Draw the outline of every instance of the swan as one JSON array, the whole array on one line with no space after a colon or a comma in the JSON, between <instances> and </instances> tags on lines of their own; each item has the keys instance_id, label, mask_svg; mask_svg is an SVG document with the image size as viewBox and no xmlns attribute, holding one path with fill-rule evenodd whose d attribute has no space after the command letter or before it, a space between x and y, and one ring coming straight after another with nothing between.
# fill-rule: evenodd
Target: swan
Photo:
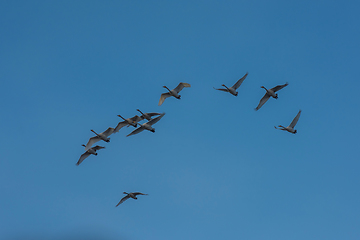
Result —
<instances>
[{"instance_id":1,"label":"swan","mask_svg":"<svg viewBox=\"0 0 360 240\"><path fill-rule=\"evenodd\" d=\"M137 197L135 196L140 195L147 195L149 194L145 194L140 192L132 192L128 193L124 192L122 193L127 194L126 196L122 198L116 206L116 207L118 206L125 201L130 198L132 198L136 200L137 200Z\"/></svg>"},{"instance_id":2,"label":"swan","mask_svg":"<svg viewBox=\"0 0 360 240\"><path fill-rule=\"evenodd\" d=\"M298 121L301 113L301 110L299 110L298 114L297 114L288 127L285 127L281 125L277 126L279 127L278 129L275 125L274 127L277 129L281 130L285 130L291 133L296 134L297 132L298 131L294 129L294 128Z\"/></svg>"},{"instance_id":3,"label":"swan","mask_svg":"<svg viewBox=\"0 0 360 240\"><path fill-rule=\"evenodd\" d=\"M81 155L77 163L75 164L77 165L81 164L82 161L92 154L95 155L97 155L96 151L101 149L106 148L98 145L89 149L84 153ZM82 146L86 147L83 143Z\"/></svg>"},{"instance_id":4,"label":"swan","mask_svg":"<svg viewBox=\"0 0 360 240\"><path fill-rule=\"evenodd\" d=\"M155 118L154 118L147 122L143 124L139 124L140 126L140 127L136 129L129 134L128 133L127 137L133 135L134 135L141 132L146 129L147 130L152 131L150 132L155 132L155 129L151 126L154 124L158 122L165 114L166 113L162 113L161 115Z\"/></svg>"},{"instance_id":5,"label":"swan","mask_svg":"<svg viewBox=\"0 0 360 240\"><path fill-rule=\"evenodd\" d=\"M117 133L122 127L126 126L130 126L130 125L134 127L137 127L137 122L141 121L143 119L137 115L133 116L135 117L125 119L120 115L116 115L119 117L123 119L124 121L118 123L118 124L115 128L114 132Z\"/></svg>"},{"instance_id":6,"label":"swan","mask_svg":"<svg viewBox=\"0 0 360 240\"><path fill-rule=\"evenodd\" d=\"M110 138L107 136L109 136L113 133L115 129L111 127L110 126L107 130L99 134L98 134L93 130L92 129L90 130L98 136L92 137L90 138L87 144L86 143L85 151L89 150L92 145L97 142L101 140L102 140L106 142L110 142Z\"/></svg>"},{"instance_id":7,"label":"swan","mask_svg":"<svg viewBox=\"0 0 360 240\"><path fill-rule=\"evenodd\" d=\"M271 96L272 97L276 99L278 98L278 94L274 93L280 90L288 85L288 83L286 83L282 85L279 85L270 89L267 89L263 86L260 87L263 88L267 91L263 97L260 101L258 105L255 109L256 111L260 109L268 100Z\"/></svg>"},{"instance_id":8,"label":"swan","mask_svg":"<svg viewBox=\"0 0 360 240\"><path fill-rule=\"evenodd\" d=\"M149 122L151 119L151 117L158 115L160 115L160 113L150 112L152 113L144 113L138 109L135 110L139 111L142 115L141 114L140 118L145 119L147 119Z\"/></svg>"},{"instance_id":9,"label":"swan","mask_svg":"<svg viewBox=\"0 0 360 240\"><path fill-rule=\"evenodd\" d=\"M180 82L178 86L175 88L171 90L169 89L165 86L162 86L165 88L170 92L161 94L161 96L158 104L159 106L162 105L166 98L171 97L169 96L174 96L175 98L180 99L181 97L181 95L177 94L185 87L191 87L191 85L187 83Z\"/></svg>"},{"instance_id":10,"label":"swan","mask_svg":"<svg viewBox=\"0 0 360 240\"><path fill-rule=\"evenodd\" d=\"M232 95L237 96L238 94L238 92L236 91L240 86L247 76L248 74L247 72L243 77L236 82L233 86L229 88L227 87L223 84L221 85L226 88L225 89L219 88L220 89L215 88L213 89L218 90L231 93Z\"/></svg>"}]
</instances>

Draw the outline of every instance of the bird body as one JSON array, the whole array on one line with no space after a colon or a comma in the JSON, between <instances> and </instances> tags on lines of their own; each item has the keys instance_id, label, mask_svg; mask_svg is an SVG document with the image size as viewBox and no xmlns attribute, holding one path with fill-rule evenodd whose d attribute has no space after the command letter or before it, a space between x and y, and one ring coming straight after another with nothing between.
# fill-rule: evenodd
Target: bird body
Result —
<instances>
[{"instance_id":1,"label":"bird body","mask_svg":"<svg viewBox=\"0 0 360 240\"><path fill-rule=\"evenodd\" d=\"M166 93L161 94L161 96L158 104L159 106L162 105L166 98L170 97L171 96L175 97L175 98L179 99L181 98L181 94L180 96L179 93L184 87L191 87L191 85L187 83L180 82L177 87L171 90L165 86L162 86L168 90L168 92Z\"/></svg>"},{"instance_id":2,"label":"bird body","mask_svg":"<svg viewBox=\"0 0 360 240\"><path fill-rule=\"evenodd\" d=\"M77 163L75 164L77 165L81 164L82 161L86 159L86 158L92 154L95 155L97 155L96 151L100 149L106 148L98 145L96 146L89 149L84 153L81 155ZM81 145L85 147L87 146L83 145Z\"/></svg>"},{"instance_id":3,"label":"bird body","mask_svg":"<svg viewBox=\"0 0 360 240\"><path fill-rule=\"evenodd\" d=\"M280 128L278 128L275 126L274 126L276 129L288 131L289 132L295 134L297 133L297 129L296 131L294 128L298 121L301 113L301 111L300 109L298 113L290 124L289 126L285 127L281 125L277 126Z\"/></svg>"},{"instance_id":4,"label":"bird body","mask_svg":"<svg viewBox=\"0 0 360 240\"><path fill-rule=\"evenodd\" d=\"M97 134L94 130L90 130L98 136L92 137L91 137L86 145L85 150L86 151L90 149L93 144L101 140L105 141L106 142L110 142L110 140L109 136L113 133L115 129L111 127L110 126L107 130L99 134Z\"/></svg>"},{"instance_id":5,"label":"bird body","mask_svg":"<svg viewBox=\"0 0 360 240\"><path fill-rule=\"evenodd\" d=\"M238 92L236 91L240 86L247 76L248 74L247 72L243 77L238 80L232 87L228 88L226 85L222 84L223 87L225 87L225 89L219 88L220 89L215 88L213 89L218 90L231 93L232 95L237 96L238 94Z\"/></svg>"},{"instance_id":6,"label":"bird body","mask_svg":"<svg viewBox=\"0 0 360 240\"><path fill-rule=\"evenodd\" d=\"M267 91L263 97L260 101L258 105L255 109L256 111L260 109L268 100L271 96L272 97L276 99L278 98L278 95L274 92L276 92L285 87L289 84L288 83L281 85L279 85L270 89L267 89L263 86L260 87L263 88Z\"/></svg>"},{"instance_id":7,"label":"bird body","mask_svg":"<svg viewBox=\"0 0 360 240\"><path fill-rule=\"evenodd\" d=\"M154 124L158 122L165 114L166 113L161 113L163 114L159 114L161 115L157 117L152 119L149 121L143 124L139 124L140 126L140 127L136 129L129 134L128 133L127 137L133 135L134 135L143 131L144 130L148 130L152 132L155 132L155 129L151 126Z\"/></svg>"},{"instance_id":8,"label":"bird body","mask_svg":"<svg viewBox=\"0 0 360 240\"><path fill-rule=\"evenodd\" d=\"M145 194L140 192L134 192L128 193L124 192L122 193L127 194L126 196L122 198L116 206L116 207L118 206L125 201L130 198L132 198L136 200L138 198L135 196L140 195L147 195L149 194Z\"/></svg>"}]
</instances>

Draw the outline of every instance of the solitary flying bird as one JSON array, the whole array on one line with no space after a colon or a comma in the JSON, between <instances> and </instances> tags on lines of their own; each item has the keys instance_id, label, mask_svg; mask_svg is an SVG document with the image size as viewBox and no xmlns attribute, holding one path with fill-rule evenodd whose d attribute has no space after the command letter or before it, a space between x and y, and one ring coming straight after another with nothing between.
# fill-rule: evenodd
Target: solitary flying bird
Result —
<instances>
[{"instance_id":1,"label":"solitary flying bird","mask_svg":"<svg viewBox=\"0 0 360 240\"><path fill-rule=\"evenodd\" d=\"M94 130L90 130L97 135L97 136L90 138L87 144L86 143L85 151L89 150L92 145L97 142L101 140L105 141L106 142L110 142L110 140L109 136L113 133L115 129L111 127L110 126L107 130L99 134L97 134Z\"/></svg>"},{"instance_id":2,"label":"solitary flying bird","mask_svg":"<svg viewBox=\"0 0 360 240\"><path fill-rule=\"evenodd\" d=\"M165 88L170 92L161 94L161 96L158 104L160 107L165 100L167 98L171 96L176 97L174 98L180 99L181 97L181 95L177 94L185 87L191 87L191 85L187 83L180 82L178 86L175 88L171 90L169 89L165 86L162 86Z\"/></svg>"},{"instance_id":3,"label":"solitary flying bird","mask_svg":"<svg viewBox=\"0 0 360 240\"><path fill-rule=\"evenodd\" d=\"M149 194L145 194L140 192L134 192L128 193L124 192L122 193L127 194L126 196L122 198L118 204L117 203L116 207L118 206L125 201L130 198L132 198L136 200L137 200L137 197L135 196L140 195L147 195Z\"/></svg>"},{"instance_id":4,"label":"solitary flying bird","mask_svg":"<svg viewBox=\"0 0 360 240\"><path fill-rule=\"evenodd\" d=\"M291 133L296 134L297 132L298 131L294 129L294 128L298 121L301 113L301 110L299 110L298 114L297 114L288 127L285 127L281 125L277 126L279 127L278 129L275 125L274 127L277 129L281 130L285 130Z\"/></svg>"},{"instance_id":5,"label":"solitary flying bird","mask_svg":"<svg viewBox=\"0 0 360 240\"><path fill-rule=\"evenodd\" d=\"M268 100L271 96L272 97L276 99L278 98L278 94L274 93L280 90L288 85L288 83L287 83L283 85L279 85L270 89L267 89L263 86L260 87L263 88L267 91L263 97L260 101L258 105L255 109L256 111L260 109Z\"/></svg>"},{"instance_id":6,"label":"solitary flying bird","mask_svg":"<svg viewBox=\"0 0 360 240\"><path fill-rule=\"evenodd\" d=\"M96 146L91 148L86 151L86 152L81 155L77 163L75 164L77 165L81 164L82 161L92 154L95 155L97 155L96 151L101 149L106 148L98 145ZM81 146L87 147L84 144Z\"/></svg>"},{"instance_id":7,"label":"solitary flying bird","mask_svg":"<svg viewBox=\"0 0 360 240\"><path fill-rule=\"evenodd\" d=\"M229 88L227 87L223 84L221 85L225 87L225 89L219 88L220 89L214 88L214 89L222 91L231 93L232 95L237 96L238 94L238 92L236 91L240 86L247 76L248 74L247 72L243 77L236 82L233 86Z\"/></svg>"}]
</instances>

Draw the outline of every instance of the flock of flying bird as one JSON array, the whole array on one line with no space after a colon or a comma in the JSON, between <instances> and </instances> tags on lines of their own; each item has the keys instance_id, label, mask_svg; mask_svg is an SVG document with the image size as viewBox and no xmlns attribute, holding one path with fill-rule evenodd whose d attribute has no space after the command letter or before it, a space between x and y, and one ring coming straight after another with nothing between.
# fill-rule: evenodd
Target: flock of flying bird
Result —
<instances>
[{"instance_id":1,"label":"flock of flying bird","mask_svg":"<svg viewBox=\"0 0 360 240\"><path fill-rule=\"evenodd\" d=\"M155 130L152 126L160 120L166 113L155 113L157 112L144 113L138 109L136 110L141 114L140 116L136 115L134 117L125 119L120 115L116 115L124 120L119 122L115 128L110 127L102 133L97 133L91 129L91 130L96 136L90 138L87 144L81 146L85 146L85 152L80 157L76 165L81 164L85 159L91 155L97 155L96 151L104 148L106 148L98 145L91 147L95 143L102 140L106 142L110 142L109 136L114 133L116 133L125 126L134 126L136 129L126 136L136 135L144 130L155 132ZM276 92L287 86L288 82L284 84L276 86L270 89L267 89L263 86L260 87L266 90L266 92L255 109L257 112L271 97L277 99L278 95ZM162 86L169 91L161 95L158 105L162 105L166 98L173 96L178 99L182 98L179 92L185 87L191 87L191 84L180 82L177 87L171 90L165 86ZM213 88L217 90L228 92L236 97L239 93L236 91L249 74L247 72L243 77L238 80L233 86L229 88L223 84L221 85L226 88ZM289 126L285 127L281 125L275 128L280 130L284 130L294 134L298 132L294 128L297 123L301 113L300 109L298 113L292 121ZM126 200L130 198L137 199L136 195L149 195L139 192L129 192L131 193L122 192L127 195L123 197L116 206L117 207ZM146 120L148 121L140 125L141 120Z\"/></svg>"}]
</instances>

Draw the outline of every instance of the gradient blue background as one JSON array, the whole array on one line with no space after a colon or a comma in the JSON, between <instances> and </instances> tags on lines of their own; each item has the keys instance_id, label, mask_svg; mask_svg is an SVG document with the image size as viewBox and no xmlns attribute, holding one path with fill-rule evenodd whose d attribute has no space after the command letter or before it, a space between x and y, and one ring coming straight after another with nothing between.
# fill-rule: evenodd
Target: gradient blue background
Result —
<instances>
[{"instance_id":1,"label":"gradient blue background","mask_svg":"<svg viewBox=\"0 0 360 240\"><path fill-rule=\"evenodd\" d=\"M165 239L282 239L287 240L320 239L360 239L359 146L359 64L360 60L359 1L273 1L0 1L0 18L1 141L0 148L0 239L110 239ZM100 142L106 149L87 159L79 166L74 166L91 136L90 128L100 133L110 126L114 128L120 120L116 114L131 117L137 113L136 107L145 112L166 112L164 118L155 125L156 133L146 132L126 138L132 127L122 129L111 137L111 143ZM157 106L163 85L173 88L181 81L190 83L192 87L181 91L182 99L168 98L162 106ZM258 112L253 111L265 92L260 85L270 88L289 81L289 86L279 92L279 99L270 99ZM237 97L212 89L223 84L230 86L249 71ZM275 125L288 125L301 108L303 112L297 125L297 135L273 129ZM150 194L114 207L123 196L122 191L139 191Z\"/></svg>"}]
</instances>

